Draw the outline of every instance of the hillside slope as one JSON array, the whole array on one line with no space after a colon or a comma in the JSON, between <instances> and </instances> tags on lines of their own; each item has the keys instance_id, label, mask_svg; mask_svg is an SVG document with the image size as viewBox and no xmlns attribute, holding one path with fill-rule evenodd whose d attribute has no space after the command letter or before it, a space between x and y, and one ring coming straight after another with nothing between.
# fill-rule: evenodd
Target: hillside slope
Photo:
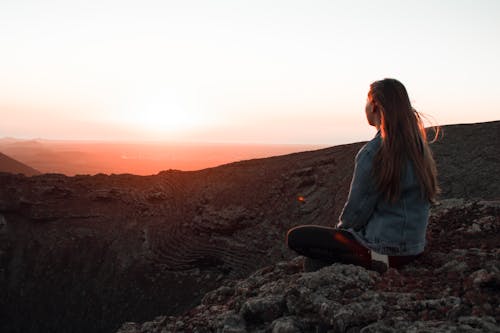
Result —
<instances>
[{"instance_id":1,"label":"hillside slope","mask_svg":"<svg viewBox=\"0 0 500 333\"><path fill-rule=\"evenodd\" d=\"M0 172L3 172L17 174L23 174L27 176L37 175L41 173L39 171L24 164L0 152Z\"/></svg>"},{"instance_id":2,"label":"hillside slope","mask_svg":"<svg viewBox=\"0 0 500 333\"><path fill-rule=\"evenodd\" d=\"M331 148L270 158L245 161L194 172L166 171L155 176L105 175L68 177L55 174L28 177L0 173L0 331L19 332L65 331L80 332L108 332L116 330L125 321L141 322L159 315L178 315L196 306L207 292L236 279L246 277L257 269L295 257L284 245L284 234L289 228L301 224L334 225L346 198L352 173L354 156L363 143L355 143ZM447 126L442 139L433 145L443 190L442 199L495 200L500 199L499 148L500 122Z\"/></svg>"}]
</instances>

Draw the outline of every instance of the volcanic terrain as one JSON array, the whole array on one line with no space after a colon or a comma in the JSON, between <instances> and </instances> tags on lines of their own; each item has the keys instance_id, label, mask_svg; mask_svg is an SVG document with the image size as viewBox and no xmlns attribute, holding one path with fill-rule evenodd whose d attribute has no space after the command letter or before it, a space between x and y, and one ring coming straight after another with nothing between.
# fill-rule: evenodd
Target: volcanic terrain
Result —
<instances>
[{"instance_id":1,"label":"volcanic terrain","mask_svg":"<svg viewBox=\"0 0 500 333\"><path fill-rule=\"evenodd\" d=\"M422 329L452 329L497 330L499 319L499 261L500 141L500 122L445 126L442 137L432 146L438 165L442 190L441 204L433 207L427 252L418 260L400 271L390 270L382 275L353 266L335 265L313 273L302 273L299 258L285 247L284 236L288 228L301 224L334 225L345 201L352 173L354 156L363 143L358 143L276 157L239 162L199 171L183 172L169 169L154 176L115 175L73 176L47 174L30 177L0 173L0 332L111 332L119 329L124 332L203 332L207 331L238 332L363 331ZM364 314L363 308L374 310ZM150 321L143 324L125 323Z\"/></svg>"}]
</instances>

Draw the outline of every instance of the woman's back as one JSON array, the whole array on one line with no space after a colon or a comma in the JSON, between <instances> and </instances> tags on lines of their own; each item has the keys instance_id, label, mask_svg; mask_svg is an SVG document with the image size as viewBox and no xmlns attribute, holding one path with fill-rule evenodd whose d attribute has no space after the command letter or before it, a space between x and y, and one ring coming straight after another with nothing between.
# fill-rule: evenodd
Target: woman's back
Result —
<instances>
[{"instance_id":1,"label":"woman's back","mask_svg":"<svg viewBox=\"0 0 500 333\"><path fill-rule=\"evenodd\" d=\"M388 255L414 255L423 252L425 245L425 233L428 221L430 204L422 195L418 180L413 169L412 163L408 161L403 175L401 181L401 195L399 199L394 202L383 200L378 201L371 218L365 227L360 233L364 239L364 243L370 248L377 252Z\"/></svg>"},{"instance_id":2,"label":"woman's back","mask_svg":"<svg viewBox=\"0 0 500 333\"><path fill-rule=\"evenodd\" d=\"M375 155L380 148L381 142L381 136L378 132L376 137L365 145L358 153L356 169L351 186L351 191L340 218L341 222L339 226L352 232L361 244L379 253L389 255L414 255L423 251L425 244L425 234L429 213L430 202L423 196L420 184L411 161L407 160L400 178L400 194L397 199L393 201L388 199L377 189L373 175L373 160ZM358 212L361 202L363 202L363 212Z\"/></svg>"}]
</instances>

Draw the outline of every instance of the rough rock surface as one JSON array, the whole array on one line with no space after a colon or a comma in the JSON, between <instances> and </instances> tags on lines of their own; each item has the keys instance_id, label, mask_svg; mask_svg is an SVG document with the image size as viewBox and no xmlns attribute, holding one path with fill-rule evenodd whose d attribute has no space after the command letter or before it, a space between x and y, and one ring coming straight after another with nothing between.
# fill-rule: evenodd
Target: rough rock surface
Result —
<instances>
[{"instance_id":1,"label":"rough rock surface","mask_svg":"<svg viewBox=\"0 0 500 333\"><path fill-rule=\"evenodd\" d=\"M272 265L259 270L246 279L227 282L217 289L205 295L200 305L180 316L163 316L143 324L125 323L118 333L195 332L400 332L500 332L500 254L498 233L500 229L500 201L483 202L456 200L448 200L434 208L429 232L430 244L425 253L414 262L399 270L391 269L382 274L352 265L334 264L314 272L302 272L302 257ZM480 226L477 230L470 231L471 221ZM447 238L447 242L441 242L440 238Z\"/></svg>"},{"instance_id":2,"label":"rough rock surface","mask_svg":"<svg viewBox=\"0 0 500 333\"><path fill-rule=\"evenodd\" d=\"M67 177L55 174L28 177L0 173L0 332L114 332L125 322L144 322L159 315L178 316L196 307L209 291L233 284L259 269L294 257L284 244L285 230L300 224L330 225L334 223L345 201L352 173L354 156L363 143L357 143L320 150L264 159L245 161L195 172L165 171L155 176L105 175ZM492 208L483 208L478 200L494 201L500 199L500 148L500 122L445 127L443 138L433 145L443 189L442 199L443 207L434 209L444 214L439 223L431 222L429 249L437 249L436 256L424 257L415 272L438 286L443 276L458 274L457 283L450 292L461 292L459 284L466 281L463 276L474 273L471 286L495 285L495 271L487 263L495 253L489 250L498 244L498 213ZM255 310L261 303L273 309L268 313L256 315L264 326L270 319L276 332L309 328L297 315L282 310L287 296L271 293L247 304L242 315L227 319L235 324L253 320ZM452 267L439 274L433 271L444 266L448 256L457 262L457 267L466 273L457 273ZM466 296L479 305L477 287ZM484 308L484 317L499 318ZM499 304L492 298L486 302L493 308ZM424 288L417 282L408 282L412 288ZM384 275L375 285L383 284L390 275ZM427 273L417 269L427 264ZM421 325L429 325L423 318ZM462 250L464 255L452 251Z\"/></svg>"}]
</instances>

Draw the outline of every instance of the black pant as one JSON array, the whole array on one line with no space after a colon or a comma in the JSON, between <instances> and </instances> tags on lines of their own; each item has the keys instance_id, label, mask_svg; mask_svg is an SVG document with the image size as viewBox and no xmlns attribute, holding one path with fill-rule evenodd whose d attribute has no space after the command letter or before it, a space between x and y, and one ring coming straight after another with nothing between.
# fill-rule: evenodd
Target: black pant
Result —
<instances>
[{"instance_id":1,"label":"black pant","mask_svg":"<svg viewBox=\"0 0 500 333\"><path fill-rule=\"evenodd\" d=\"M290 248L299 254L310 258L317 259L330 263L338 262L342 263L359 265L369 269L373 267L370 250L359 243L352 234L344 230L321 226L313 225L302 225L289 230L287 234L287 243ZM418 256L388 256L389 266L394 267L399 267L409 262Z\"/></svg>"},{"instance_id":2,"label":"black pant","mask_svg":"<svg viewBox=\"0 0 500 333\"><path fill-rule=\"evenodd\" d=\"M339 262L348 264L350 263L367 267L370 264L371 258L369 250L358 243L352 234L344 230L321 226L311 225L304 225L289 229L287 236L287 243L290 248L300 254L315 259L319 259L330 263Z\"/></svg>"}]
</instances>

